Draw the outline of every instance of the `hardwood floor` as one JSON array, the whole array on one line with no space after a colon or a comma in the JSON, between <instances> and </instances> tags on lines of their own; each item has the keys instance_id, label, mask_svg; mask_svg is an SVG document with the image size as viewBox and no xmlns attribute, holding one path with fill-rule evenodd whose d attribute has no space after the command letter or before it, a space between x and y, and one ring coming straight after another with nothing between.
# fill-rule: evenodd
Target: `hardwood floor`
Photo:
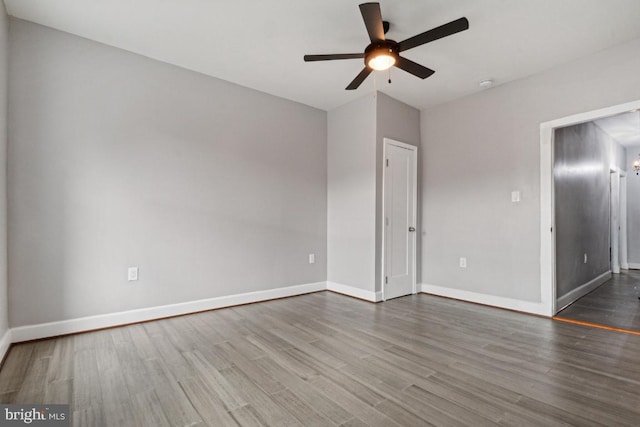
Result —
<instances>
[{"instance_id":1,"label":"hardwood floor","mask_svg":"<svg viewBox=\"0 0 640 427\"><path fill-rule=\"evenodd\" d=\"M612 278L596 289L578 300L557 314L557 317L636 331L640 331L640 293L640 270L623 270L622 274L615 274Z\"/></svg>"},{"instance_id":2,"label":"hardwood floor","mask_svg":"<svg viewBox=\"0 0 640 427\"><path fill-rule=\"evenodd\" d=\"M74 425L83 426L301 426L429 426L477 426L500 425L527 426L637 426L640 419L640 336L611 332L420 294L375 305L328 292L302 296L13 346L0 373L0 400L4 403L71 403Z\"/></svg>"}]
</instances>

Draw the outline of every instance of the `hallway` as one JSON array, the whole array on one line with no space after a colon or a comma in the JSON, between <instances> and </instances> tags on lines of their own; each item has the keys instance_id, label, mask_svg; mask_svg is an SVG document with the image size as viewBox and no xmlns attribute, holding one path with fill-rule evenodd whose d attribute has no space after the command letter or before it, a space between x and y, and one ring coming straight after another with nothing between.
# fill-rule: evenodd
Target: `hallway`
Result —
<instances>
[{"instance_id":1,"label":"hallway","mask_svg":"<svg viewBox=\"0 0 640 427\"><path fill-rule=\"evenodd\" d=\"M612 278L596 289L573 303L557 314L556 318L566 319L608 326L623 329L632 330L640 332L640 287L640 270L623 270L622 274L614 274Z\"/></svg>"}]
</instances>

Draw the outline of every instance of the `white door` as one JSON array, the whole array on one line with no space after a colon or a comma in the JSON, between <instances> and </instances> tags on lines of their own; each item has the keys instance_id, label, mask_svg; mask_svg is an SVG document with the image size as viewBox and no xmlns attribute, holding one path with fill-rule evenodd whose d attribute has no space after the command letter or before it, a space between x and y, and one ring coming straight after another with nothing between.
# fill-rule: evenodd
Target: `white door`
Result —
<instances>
[{"instance_id":1,"label":"white door","mask_svg":"<svg viewBox=\"0 0 640 427\"><path fill-rule=\"evenodd\" d=\"M383 270L382 281L383 296L384 300L416 293L415 265L416 261L416 215L417 193L417 147L384 138L383 195L384 230L383 237Z\"/></svg>"}]
</instances>

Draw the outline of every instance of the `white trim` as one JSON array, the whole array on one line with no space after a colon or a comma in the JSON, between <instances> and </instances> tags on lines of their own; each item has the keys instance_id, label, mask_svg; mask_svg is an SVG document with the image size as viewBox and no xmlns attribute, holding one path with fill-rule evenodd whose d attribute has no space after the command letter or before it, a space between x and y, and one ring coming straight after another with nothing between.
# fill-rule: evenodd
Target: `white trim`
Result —
<instances>
[{"instance_id":1,"label":"white trim","mask_svg":"<svg viewBox=\"0 0 640 427\"><path fill-rule=\"evenodd\" d=\"M628 268L631 269L640 269L640 263L630 263L632 262L628 263Z\"/></svg>"},{"instance_id":2,"label":"white trim","mask_svg":"<svg viewBox=\"0 0 640 427\"><path fill-rule=\"evenodd\" d=\"M386 167L385 163L387 158L387 145L394 145L414 152L413 161L413 212L412 212L415 231L413 238L413 253L412 294L417 294L417 236L418 232L417 225L417 206L418 202L417 193L418 182L417 177L417 171L418 147L385 137L383 138L382 179L382 206L381 253L381 274L380 278L381 282L381 298L375 301L386 300L384 291L385 289L385 278L386 274L385 267L385 253L386 249L385 242L386 231L385 208L385 183Z\"/></svg>"},{"instance_id":3,"label":"white trim","mask_svg":"<svg viewBox=\"0 0 640 427\"><path fill-rule=\"evenodd\" d=\"M87 331L174 316L250 303L326 290L328 285L325 281L316 283L306 284L218 297L167 305L72 319L12 328L11 333L12 343Z\"/></svg>"},{"instance_id":4,"label":"white trim","mask_svg":"<svg viewBox=\"0 0 640 427\"><path fill-rule=\"evenodd\" d=\"M12 343L12 330L8 329L4 334L0 340L0 361L2 361L6 355Z\"/></svg>"},{"instance_id":5,"label":"white trim","mask_svg":"<svg viewBox=\"0 0 640 427\"><path fill-rule=\"evenodd\" d=\"M612 271L608 271L604 273L572 290L566 294L556 300L556 307L559 307L558 312L565 308L569 305L588 293L597 288L608 280L612 277Z\"/></svg>"},{"instance_id":6,"label":"white trim","mask_svg":"<svg viewBox=\"0 0 640 427\"><path fill-rule=\"evenodd\" d=\"M640 100L630 102L587 112L579 113L561 118L542 123L541 126L549 126L554 129L556 128L569 126L587 122L614 115L631 111L640 108Z\"/></svg>"},{"instance_id":7,"label":"white trim","mask_svg":"<svg viewBox=\"0 0 640 427\"><path fill-rule=\"evenodd\" d=\"M540 176L541 230L541 247L540 260L541 282L541 300L545 308L545 315L552 316L555 312L555 256L554 209L553 176L553 143L554 133L552 127L542 125L540 131L541 138L540 153L541 172Z\"/></svg>"},{"instance_id":8,"label":"white trim","mask_svg":"<svg viewBox=\"0 0 640 427\"><path fill-rule=\"evenodd\" d=\"M541 302L532 302L490 295L463 290L432 285L423 283L421 286L421 292L429 294L461 300L491 306L532 314L550 317L547 305Z\"/></svg>"},{"instance_id":9,"label":"white trim","mask_svg":"<svg viewBox=\"0 0 640 427\"><path fill-rule=\"evenodd\" d=\"M620 175L619 168L611 166L610 171L609 178L609 186L610 192L609 196L610 206L610 249L611 247L610 265L613 273L618 274L620 273L620 194Z\"/></svg>"},{"instance_id":10,"label":"white trim","mask_svg":"<svg viewBox=\"0 0 640 427\"><path fill-rule=\"evenodd\" d=\"M382 176L381 207L381 245L380 249L381 253L380 260L380 287L383 301L386 301L385 295L386 267L385 269L386 261L386 227L385 204L385 186L386 170L387 148L387 139L383 137ZM328 288L330 283L328 282Z\"/></svg>"},{"instance_id":11,"label":"white trim","mask_svg":"<svg viewBox=\"0 0 640 427\"><path fill-rule=\"evenodd\" d=\"M620 215L619 219L620 223L620 229L619 233L620 243L620 264L622 269L628 269L628 243L627 236L628 228L627 205L627 179L626 174L623 170L620 175Z\"/></svg>"},{"instance_id":12,"label":"white trim","mask_svg":"<svg viewBox=\"0 0 640 427\"><path fill-rule=\"evenodd\" d=\"M626 176L626 175L625 171L616 165L611 165L609 168L610 172L615 172L619 174L621 176Z\"/></svg>"},{"instance_id":13,"label":"white trim","mask_svg":"<svg viewBox=\"0 0 640 427\"><path fill-rule=\"evenodd\" d=\"M541 233L540 259L541 275L541 302L549 316L556 313L555 300L555 248L554 234L550 230L554 225L553 186L553 139L554 129L591 121L604 117L626 112L640 108L640 101L635 101L596 110L577 114L546 122L540 124L540 169Z\"/></svg>"},{"instance_id":14,"label":"white trim","mask_svg":"<svg viewBox=\"0 0 640 427\"><path fill-rule=\"evenodd\" d=\"M382 292L377 292L369 291L359 288L351 286L333 282L328 281L326 288L327 290L335 292L360 299L372 302L377 302L382 301Z\"/></svg>"}]
</instances>

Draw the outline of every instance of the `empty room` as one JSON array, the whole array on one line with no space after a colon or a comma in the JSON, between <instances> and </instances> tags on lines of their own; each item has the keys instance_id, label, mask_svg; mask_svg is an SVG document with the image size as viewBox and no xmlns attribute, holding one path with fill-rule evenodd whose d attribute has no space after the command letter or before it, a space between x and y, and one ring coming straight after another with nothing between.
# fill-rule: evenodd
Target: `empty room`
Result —
<instances>
[{"instance_id":1,"label":"empty room","mask_svg":"<svg viewBox=\"0 0 640 427\"><path fill-rule=\"evenodd\" d=\"M2 0L0 18L0 426L637 426L640 421L640 273L640 3L636 0L475 0L271 2L204 0Z\"/></svg>"}]
</instances>

